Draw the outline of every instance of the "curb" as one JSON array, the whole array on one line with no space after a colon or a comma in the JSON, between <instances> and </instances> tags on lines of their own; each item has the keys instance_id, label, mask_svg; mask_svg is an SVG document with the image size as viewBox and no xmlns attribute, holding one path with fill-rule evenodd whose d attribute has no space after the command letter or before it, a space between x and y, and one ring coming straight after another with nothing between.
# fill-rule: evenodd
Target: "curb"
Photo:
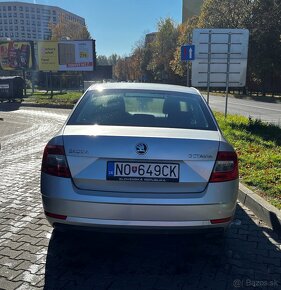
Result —
<instances>
[{"instance_id":1,"label":"curb","mask_svg":"<svg viewBox=\"0 0 281 290\"><path fill-rule=\"evenodd\" d=\"M32 102L23 101L21 102L4 102L0 103L1 110L6 109L11 110L9 109L15 110L21 107L32 107L45 108L64 109L74 109L72 108L76 105L74 104L40 104Z\"/></svg>"},{"instance_id":2,"label":"curb","mask_svg":"<svg viewBox=\"0 0 281 290\"><path fill-rule=\"evenodd\" d=\"M266 223L272 230L278 233L281 233L281 211L276 208L261 197L249 189L245 186L243 184L239 183L238 199L240 202L251 210L252 210L255 215L260 219Z\"/></svg>"},{"instance_id":3,"label":"curb","mask_svg":"<svg viewBox=\"0 0 281 290\"><path fill-rule=\"evenodd\" d=\"M48 108L52 108L56 109L54 108L67 109L74 109L72 108L76 105L74 103L73 105L67 104L40 104L29 102L25 102L25 101L21 103L21 106L32 107L37 107Z\"/></svg>"}]
</instances>

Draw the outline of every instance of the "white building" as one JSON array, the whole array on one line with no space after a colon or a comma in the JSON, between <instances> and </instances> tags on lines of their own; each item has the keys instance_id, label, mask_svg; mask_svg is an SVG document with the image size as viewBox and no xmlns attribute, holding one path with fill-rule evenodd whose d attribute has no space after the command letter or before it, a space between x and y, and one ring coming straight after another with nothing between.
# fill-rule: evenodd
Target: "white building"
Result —
<instances>
[{"instance_id":1,"label":"white building","mask_svg":"<svg viewBox=\"0 0 281 290\"><path fill-rule=\"evenodd\" d=\"M45 5L35 4L20 2L0 2L0 38L11 38L11 40L46 40L50 39L51 33L50 34L49 24L52 23L57 24L61 16L72 21L82 23L80 24L85 25L85 19L77 15L55 6L51 6Z\"/></svg>"}]
</instances>

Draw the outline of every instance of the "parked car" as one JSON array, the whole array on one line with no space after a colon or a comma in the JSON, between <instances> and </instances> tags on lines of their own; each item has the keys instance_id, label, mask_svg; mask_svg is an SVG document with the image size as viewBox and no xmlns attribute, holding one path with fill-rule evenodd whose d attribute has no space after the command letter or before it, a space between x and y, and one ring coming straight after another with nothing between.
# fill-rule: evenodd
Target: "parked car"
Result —
<instances>
[{"instance_id":1,"label":"parked car","mask_svg":"<svg viewBox=\"0 0 281 290\"><path fill-rule=\"evenodd\" d=\"M237 156L232 146L224 139L213 114L198 90L186 87L158 84L129 83L106 83L92 85L81 98L58 134L50 140L45 149L42 163L41 186L42 199L46 217L52 226L60 228L95 228L125 230L133 229L162 230L225 230L231 222L235 211L238 191L238 165Z\"/></svg>"}]
</instances>

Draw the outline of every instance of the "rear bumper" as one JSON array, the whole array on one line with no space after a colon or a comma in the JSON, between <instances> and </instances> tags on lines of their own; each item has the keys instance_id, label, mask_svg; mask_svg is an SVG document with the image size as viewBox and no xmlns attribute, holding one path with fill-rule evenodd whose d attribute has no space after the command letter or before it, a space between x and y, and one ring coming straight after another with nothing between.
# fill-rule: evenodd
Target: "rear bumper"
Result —
<instances>
[{"instance_id":1,"label":"rear bumper","mask_svg":"<svg viewBox=\"0 0 281 290\"><path fill-rule=\"evenodd\" d=\"M106 233L131 234L151 234L155 235L160 234L167 234L171 235L172 234L176 235L181 234L197 234L201 235L210 234L210 236L215 235L215 236L220 235L220 236L226 232L227 226L221 227L202 228L194 227L185 227L181 228L173 227L168 228L164 227L122 227L118 226L118 227L107 226L107 227L103 226L99 227L100 226L87 225L85 224L81 225L65 224L54 222L53 227L60 232L71 232L71 233L75 232L80 233L78 232L86 231Z\"/></svg>"},{"instance_id":2,"label":"rear bumper","mask_svg":"<svg viewBox=\"0 0 281 290\"><path fill-rule=\"evenodd\" d=\"M143 194L126 193L85 191L81 191L75 188L70 179L59 178L55 178L54 183L48 181L49 186L41 186L43 206L45 211L54 214L64 215L67 219L59 219L47 216L49 223L54 226L59 225L71 225L79 227L83 227L103 229L136 229L191 230L196 229L227 228L231 221L229 220L224 222L213 224L211 220L225 219L233 216L235 211L238 188L238 180L234 181L217 184L210 184L203 193L189 194L151 194L147 193ZM45 178L49 179L50 176L44 176L43 183ZM54 187L50 184L56 184Z\"/></svg>"},{"instance_id":3,"label":"rear bumper","mask_svg":"<svg viewBox=\"0 0 281 290\"><path fill-rule=\"evenodd\" d=\"M67 217L66 222L71 224L82 225L94 225L97 227L103 227L120 228L118 227L127 228L174 228L176 229L198 227L208 227L212 223L209 221L180 221L148 220L144 221L140 220L113 220L97 219L89 218L71 217Z\"/></svg>"},{"instance_id":4,"label":"rear bumper","mask_svg":"<svg viewBox=\"0 0 281 290\"><path fill-rule=\"evenodd\" d=\"M70 207L77 207L77 209L70 215L63 211L67 219L60 219L47 216L46 217L51 224L57 223L70 224L80 226L89 226L111 228L158 228L171 229L198 228L221 227L226 227L231 221L230 219L224 222L213 224L212 220L224 219L227 217L232 217L235 210L232 206L222 212L219 206L193 206L191 207L187 205L178 207L172 206L165 206L165 208L158 206L150 206L148 210L146 206L142 207L129 205L122 205L122 209L110 204L105 205L97 204L91 204L83 205L80 203L73 203L58 201L56 203L60 202L62 206L67 204L68 212L73 212ZM46 212L53 213L63 212L56 207L50 205L49 201L44 198L44 207ZM105 213L101 214L102 210ZM203 212L202 214L197 211Z\"/></svg>"}]
</instances>

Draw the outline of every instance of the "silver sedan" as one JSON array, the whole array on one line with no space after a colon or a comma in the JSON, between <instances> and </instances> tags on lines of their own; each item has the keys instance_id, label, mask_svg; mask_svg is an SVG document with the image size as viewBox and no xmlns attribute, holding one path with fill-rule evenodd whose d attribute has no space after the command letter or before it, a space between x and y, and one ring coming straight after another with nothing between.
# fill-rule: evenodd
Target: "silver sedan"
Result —
<instances>
[{"instance_id":1,"label":"silver sedan","mask_svg":"<svg viewBox=\"0 0 281 290\"><path fill-rule=\"evenodd\" d=\"M201 95L196 89L162 84L126 83L107 83L92 85L81 98L75 107L59 133L45 147L42 163L41 184L42 199L46 217L52 226L66 228L72 227L81 228L93 228L127 230L184 230L227 229L235 212L238 190L238 167L237 156L233 148L224 138L210 109Z\"/></svg>"}]
</instances>

